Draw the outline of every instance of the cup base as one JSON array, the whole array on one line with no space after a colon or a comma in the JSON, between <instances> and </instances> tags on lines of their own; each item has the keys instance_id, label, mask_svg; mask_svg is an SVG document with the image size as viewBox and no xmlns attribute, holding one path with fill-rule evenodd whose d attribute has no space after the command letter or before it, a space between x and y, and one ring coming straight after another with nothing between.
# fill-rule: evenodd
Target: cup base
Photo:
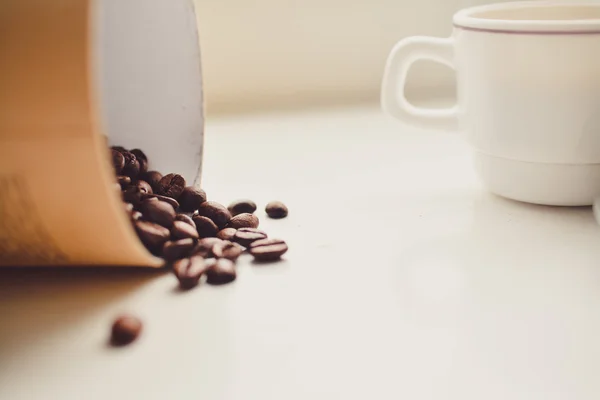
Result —
<instances>
[{"instance_id":1,"label":"cup base","mask_svg":"<svg viewBox=\"0 0 600 400\"><path fill-rule=\"evenodd\" d=\"M473 151L473 161L475 170L483 184L489 191L503 197L523 202L554 206L591 206L596 198L600 197L600 164L562 164L540 163L514 160L488 155L477 151Z\"/></svg>"}]
</instances>

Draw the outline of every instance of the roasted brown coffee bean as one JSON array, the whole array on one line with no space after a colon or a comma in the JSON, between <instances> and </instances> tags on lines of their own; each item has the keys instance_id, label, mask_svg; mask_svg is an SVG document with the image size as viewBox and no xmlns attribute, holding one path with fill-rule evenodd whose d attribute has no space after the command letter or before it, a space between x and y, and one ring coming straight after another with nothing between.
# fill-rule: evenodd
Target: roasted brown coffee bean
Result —
<instances>
[{"instance_id":1,"label":"roasted brown coffee bean","mask_svg":"<svg viewBox=\"0 0 600 400\"><path fill-rule=\"evenodd\" d=\"M176 214L175 210L169 203L161 201L149 199L147 199L142 202L140 209L145 218L151 221L159 224L167 228L170 228L175 220Z\"/></svg>"},{"instance_id":2,"label":"roasted brown coffee bean","mask_svg":"<svg viewBox=\"0 0 600 400\"><path fill-rule=\"evenodd\" d=\"M253 214L256 211L257 207L256 203L251 200L244 199L242 200L238 200L232 203L227 207L233 217L234 216L245 213Z\"/></svg>"},{"instance_id":3,"label":"roasted brown coffee bean","mask_svg":"<svg viewBox=\"0 0 600 400\"><path fill-rule=\"evenodd\" d=\"M210 218L217 226L219 229L223 229L227 224L231 218L231 213L222 205L216 202L208 201L200 205L198 209L198 215Z\"/></svg>"},{"instance_id":4,"label":"roasted brown coffee bean","mask_svg":"<svg viewBox=\"0 0 600 400\"><path fill-rule=\"evenodd\" d=\"M288 209L286 205L281 202L277 201L273 201L273 202L268 203L265 209L266 212L269 217L274 219L278 219L285 218L288 214Z\"/></svg>"},{"instance_id":5,"label":"roasted brown coffee bean","mask_svg":"<svg viewBox=\"0 0 600 400\"><path fill-rule=\"evenodd\" d=\"M171 229L171 238L174 240L190 238L198 240L199 235L196 228L185 222L181 221L175 221Z\"/></svg>"},{"instance_id":6,"label":"roasted brown coffee bean","mask_svg":"<svg viewBox=\"0 0 600 400\"><path fill-rule=\"evenodd\" d=\"M180 214L182 213L176 215L176 221L181 221L186 223L190 225L191 225L195 230L196 226L192 218L186 214Z\"/></svg>"},{"instance_id":7,"label":"roasted brown coffee bean","mask_svg":"<svg viewBox=\"0 0 600 400\"><path fill-rule=\"evenodd\" d=\"M162 249L163 244L170 238L170 231L166 228L156 223L142 220L137 220L134 225L139 238L142 242L149 250L154 252L158 249Z\"/></svg>"},{"instance_id":8,"label":"roasted brown coffee bean","mask_svg":"<svg viewBox=\"0 0 600 400\"><path fill-rule=\"evenodd\" d=\"M181 210L185 212L193 212L197 210L202 203L206 202L207 198L205 191L201 189L191 186L187 186L183 191L179 199Z\"/></svg>"},{"instance_id":9,"label":"roasted brown coffee bean","mask_svg":"<svg viewBox=\"0 0 600 400\"><path fill-rule=\"evenodd\" d=\"M234 237L237 230L233 228L225 228L223 229L217 233L217 237L223 240L227 240L232 241Z\"/></svg>"},{"instance_id":10,"label":"roasted brown coffee bean","mask_svg":"<svg viewBox=\"0 0 600 400\"><path fill-rule=\"evenodd\" d=\"M279 259L283 254L287 252L288 248L287 244L283 240L275 239L263 239L253 242L249 247L249 251L252 256L258 261L273 261Z\"/></svg>"},{"instance_id":11,"label":"roasted brown coffee bean","mask_svg":"<svg viewBox=\"0 0 600 400\"><path fill-rule=\"evenodd\" d=\"M111 328L111 344L115 346L122 346L130 344L138 338L142 330L143 325L140 319L133 316L125 315L116 319Z\"/></svg>"},{"instance_id":12,"label":"roasted brown coffee bean","mask_svg":"<svg viewBox=\"0 0 600 400\"><path fill-rule=\"evenodd\" d=\"M174 261L185 258L190 256L196 245L196 240L189 238L175 241L169 241L164 244L162 251L162 257L167 261Z\"/></svg>"},{"instance_id":13,"label":"roasted brown coffee bean","mask_svg":"<svg viewBox=\"0 0 600 400\"><path fill-rule=\"evenodd\" d=\"M220 285L230 283L236 279L236 270L234 262L226 258L216 259L216 261L210 265L206 271L207 283L214 285Z\"/></svg>"},{"instance_id":14,"label":"roasted brown coffee bean","mask_svg":"<svg viewBox=\"0 0 600 400\"><path fill-rule=\"evenodd\" d=\"M219 230L217 226L210 218L202 216L197 215L193 217L194 224L195 222L197 232L201 238L214 237L216 236Z\"/></svg>"},{"instance_id":15,"label":"roasted brown coffee bean","mask_svg":"<svg viewBox=\"0 0 600 400\"><path fill-rule=\"evenodd\" d=\"M149 183L153 190L153 192L157 192L158 190L158 185L163 176L160 172L156 171L148 171L140 176L141 178Z\"/></svg>"},{"instance_id":16,"label":"roasted brown coffee bean","mask_svg":"<svg viewBox=\"0 0 600 400\"><path fill-rule=\"evenodd\" d=\"M133 179L137 178L140 171L140 165L135 155L130 152L123 152L122 154L125 160L125 164L121 174L128 176Z\"/></svg>"},{"instance_id":17,"label":"roasted brown coffee bean","mask_svg":"<svg viewBox=\"0 0 600 400\"><path fill-rule=\"evenodd\" d=\"M125 147L117 146L112 146L111 149L112 150L122 153L125 152L127 152L127 149L123 148Z\"/></svg>"},{"instance_id":18,"label":"roasted brown coffee bean","mask_svg":"<svg viewBox=\"0 0 600 400\"><path fill-rule=\"evenodd\" d=\"M184 259L177 261L173 264L173 270L179 282L181 288L187 290L197 286L202 276L207 270L207 265L204 259L200 256L196 256Z\"/></svg>"},{"instance_id":19,"label":"roasted brown coffee bean","mask_svg":"<svg viewBox=\"0 0 600 400\"><path fill-rule=\"evenodd\" d=\"M117 181L121 188L123 190L127 189L131 184L132 182L130 177L126 176L118 176L117 179Z\"/></svg>"},{"instance_id":20,"label":"roasted brown coffee bean","mask_svg":"<svg viewBox=\"0 0 600 400\"><path fill-rule=\"evenodd\" d=\"M191 255L199 255L205 258L213 257L212 250L214 246L223 241L217 238L211 237L213 238L204 238L198 241Z\"/></svg>"},{"instance_id":21,"label":"roasted brown coffee bean","mask_svg":"<svg viewBox=\"0 0 600 400\"><path fill-rule=\"evenodd\" d=\"M186 182L184 178L180 175L171 173L171 174L166 175L159 181L158 188L158 194L176 199L177 201L186 186Z\"/></svg>"},{"instance_id":22,"label":"roasted brown coffee bean","mask_svg":"<svg viewBox=\"0 0 600 400\"><path fill-rule=\"evenodd\" d=\"M143 194L141 199L149 199L153 198L169 204L176 210L179 208L179 204L175 199L165 196L154 194Z\"/></svg>"},{"instance_id":23,"label":"roasted brown coffee bean","mask_svg":"<svg viewBox=\"0 0 600 400\"><path fill-rule=\"evenodd\" d=\"M247 248L252 242L263 239L267 238L267 234L264 232L254 228L240 228L236 233L234 237L234 241Z\"/></svg>"},{"instance_id":24,"label":"roasted brown coffee bean","mask_svg":"<svg viewBox=\"0 0 600 400\"><path fill-rule=\"evenodd\" d=\"M148 161L148 159L144 152L142 150L138 149L137 149L130 150L130 152L135 155L137 160L139 161L144 160L144 161Z\"/></svg>"},{"instance_id":25,"label":"roasted brown coffee bean","mask_svg":"<svg viewBox=\"0 0 600 400\"><path fill-rule=\"evenodd\" d=\"M259 221L258 217L252 214L246 213L242 213L232 218L229 222L227 226L235 229L246 228L257 228L259 225Z\"/></svg>"},{"instance_id":26,"label":"roasted brown coffee bean","mask_svg":"<svg viewBox=\"0 0 600 400\"><path fill-rule=\"evenodd\" d=\"M212 248L212 255L217 258L225 258L234 261L236 261L243 252L241 246L236 243L233 243L229 241L224 241L215 244Z\"/></svg>"},{"instance_id":27,"label":"roasted brown coffee bean","mask_svg":"<svg viewBox=\"0 0 600 400\"><path fill-rule=\"evenodd\" d=\"M136 208L140 206L144 195L146 195L140 191L142 190L136 186L128 186L122 193L122 199L126 202L132 203Z\"/></svg>"},{"instance_id":28,"label":"roasted brown coffee bean","mask_svg":"<svg viewBox=\"0 0 600 400\"><path fill-rule=\"evenodd\" d=\"M143 180L138 180L136 183L136 185L140 190L142 193L149 194L153 194L153 190L150 184Z\"/></svg>"},{"instance_id":29,"label":"roasted brown coffee bean","mask_svg":"<svg viewBox=\"0 0 600 400\"><path fill-rule=\"evenodd\" d=\"M117 175L120 175L125 165L125 159L123 155L118 151L114 150L111 150L113 166Z\"/></svg>"}]
</instances>

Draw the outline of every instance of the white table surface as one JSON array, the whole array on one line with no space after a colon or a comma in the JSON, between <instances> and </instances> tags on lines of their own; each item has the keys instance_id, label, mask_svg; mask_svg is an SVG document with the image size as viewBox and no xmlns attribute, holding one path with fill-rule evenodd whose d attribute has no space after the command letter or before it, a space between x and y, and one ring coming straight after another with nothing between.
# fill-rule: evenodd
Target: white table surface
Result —
<instances>
[{"instance_id":1,"label":"white table surface","mask_svg":"<svg viewBox=\"0 0 600 400\"><path fill-rule=\"evenodd\" d=\"M291 248L283 263L254 266L249 258L240 259L238 281L223 287L202 286L185 294L178 292L175 278L169 274L120 270L62 271L0 271L0 400L40 399L273 399L542 400L600 399L600 231L589 208L551 208L516 203L485 193L471 171L467 147L458 135L418 131L401 126L383 116L377 107L212 119L207 127L205 187L211 198L223 202L246 196L262 205L276 198L289 204L290 217L279 221L261 219L265 230L288 241ZM113 349L106 345L112 317L123 311L138 314L146 322L142 338L129 348Z\"/></svg>"}]
</instances>

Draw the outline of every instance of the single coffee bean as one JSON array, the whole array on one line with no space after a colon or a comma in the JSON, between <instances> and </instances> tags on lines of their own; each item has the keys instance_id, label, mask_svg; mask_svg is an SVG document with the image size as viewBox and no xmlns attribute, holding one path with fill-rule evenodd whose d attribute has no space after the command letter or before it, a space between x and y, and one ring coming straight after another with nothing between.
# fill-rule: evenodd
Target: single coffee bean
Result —
<instances>
[{"instance_id":1,"label":"single coffee bean","mask_svg":"<svg viewBox=\"0 0 600 400\"><path fill-rule=\"evenodd\" d=\"M235 229L246 228L257 228L259 225L259 221L258 217L252 214L246 213L242 213L232 218L229 222L227 226Z\"/></svg>"},{"instance_id":2,"label":"single coffee bean","mask_svg":"<svg viewBox=\"0 0 600 400\"><path fill-rule=\"evenodd\" d=\"M234 241L247 248L252 242L263 239L267 239L267 234L264 232L254 228L240 228L236 233L234 237Z\"/></svg>"},{"instance_id":3,"label":"single coffee bean","mask_svg":"<svg viewBox=\"0 0 600 400\"><path fill-rule=\"evenodd\" d=\"M113 324L111 330L111 344L115 346L122 346L130 344L138 338L142 330L143 325L140 319L133 316L125 315L116 319Z\"/></svg>"},{"instance_id":4,"label":"single coffee bean","mask_svg":"<svg viewBox=\"0 0 600 400\"><path fill-rule=\"evenodd\" d=\"M217 226L210 218L198 215L193 217L193 220L196 226L196 230L201 238L214 237L216 236L219 230Z\"/></svg>"},{"instance_id":5,"label":"single coffee bean","mask_svg":"<svg viewBox=\"0 0 600 400\"><path fill-rule=\"evenodd\" d=\"M114 150L111 150L113 166L117 175L120 175L125 165L125 159L123 155L118 151Z\"/></svg>"},{"instance_id":6,"label":"single coffee bean","mask_svg":"<svg viewBox=\"0 0 600 400\"><path fill-rule=\"evenodd\" d=\"M212 238L204 238L198 241L193 251L192 250L192 255L199 255L205 258L213 257L212 248L223 240L216 238Z\"/></svg>"},{"instance_id":7,"label":"single coffee bean","mask_svg":"<svg viewBox=\"0 0 600 400\"><path fill-rule=\"evenodd\" d=\"M158 185L163 176L160 172L156 171L149 171L140 176L142 179L149 183L153 190L153 192L157 192L158 190Z\"/></svg>"},{"instance_id":8,"label":"single coffee bean","mask_svg":"<svg viewBox=\"0 0 600 400\"><path fill-rule=\"evenodd\" d=\"M128 202L133 204L136 209L141 205L144 193L142 193L139 187L135 186L130 186L122 192L122 197L123 201Z\"/></svg>"},{"instance_id":9,"label":"single coffee bean","mask_svg":"<svg viewBox=\"0 0 600 400\"><path fill-rule=\"evenodd\" d=\"M176 210L179 208L179 203L174 199L170 197L160 195L156 194L143 194L142 197L143 200L147 199L151 199L153 198L169 204Z\"/></svg>"},{"instance_id":10,"label":"single coffee bean","mask_svg":"<svg viewBox=\"0 0 600 400\"><path fill-rule=\"evenodd\" d=\"M159 224L167 228L170 228L175 220L176 214L175 210L169 203L161 201L147 199L142 202L140 209L145 218L151 221Z\"/></svg>"},{"instance_id":11,"label":"single coffee bean","mask_svg":"<svg viewBox=\"0 0 600 400\"><path fill-rule=\"evenodd\" d=\"M139 220L134 223L137 234L142 242L150 251L155 252L163 247L164 243L170 239L170 231L166 228L158 224L152 222L141 220Z\"/></svg>"},{"instance_id":12,"label":"single coffee bean","mask_svg":"<svg viewBox=\"0 0 600 400\"><path fill-rule=\"evenodd\" d=\"M268 203L265 209L266 212L269 217L274 219L278 219L285 218L288 214L288 209L286 205L281 202L277 201L273 201L273 202Z\"/></svg>"},{"instance_id":13,"label":"single coffee bean","mask_svg":"<svg viewBox=\"0 0 600 400\"><path fill-rule=\"evenodd\" d=\"M249 251L252 256L258 261L271 261L278 260L282 255L288 251L288 247L284 240L277 239L264 239L253 242L251 245L250 243Z\"/></svg>"},{"instance_id":14,"label":"single coffee bean","mask_svg":"<svg viewBox=\"0 0 600 400\"><path fill-rule=\"evenodd\" d=\"M140 165L135 155L130 152L123 152L122 154L125 160L125 164L121 174L128 176L133 179L137 178L140 171Z\"/></svg>"},{"instance_id":15,"label":"single coffee bean","mask_svg":"<svg viewBox=\"0 0 600 400\"><path fill-rule=\"evenodd\" d=\"M185 187L179 198L179 201L181 206L181 210L185 212L194 212L199 208L201 204L207 201L207 197L205 191L201 189L191 186L187 186L189 187Z\"/></svg>"},{"instance_id":16,"label":"single coffee bean","mask_svg":"<svg viewBox=\"0 0 600 400\"><path fill-rule=\"evenodd\" d=\"M242 248L238 244L228 241L223 241L215 244L212 248L212 253L214 257L218 258L225 258L234 261L236 261L243 252Z\"/></svg>"},{"instance_id":17,"label":"single coffee bean","mask_svg":"<svg viewBox=\"0 0 600 400\"><path fill-rule=\"evenodd\" d=\"M158 194L169 197L173 198L177 201L186 186L186 182L184 178L180 175L171 173L171 174L166 175L159 181L158 188Z\"/></svg>"},{"instance_id":18,"label":"single coffee bean","mask_svg":"<svg viewBox=\"0 0 600 400\"><path fill-rule=\"evenodd\" d=\"M195 256L190 258L186 258L175 262L173 265L173 270L179 282L180 288L187 290L197 286L202 276L207 270L207 265L201 256Z\"/></svg>"},{"instance_id":19,"label":"single coffee bean","mask_svg":"<svg viewBox=\"0 0 600 400\"><path fill-rule=\"evenodd\" d=\"M223 229L227 224L231 218L231 213L222 205L216 202L211 201L207 201L200 205L198 209L198 215L210 218L217 226L219 229Z\"/></svg>"},{"instance_id":20,"label":"single coffee bean","mask_svg":"<svg viewBox=\"0 0 600 400\"><path fill-rule=\"evenodd\" d=\"M125 152L127 152L127 149L123 148L125 147L117 146L112 146L111 149L112 150L122 153Z\"/></svg>"},{"instance_id":21,"label":"single coffee bean","mask_svg":"<svg viewBox=\"0 0 600 400\"><path fill-rule=\"evenodd\" d=\"M169 241L164 244L162 251L162 256L165 260L170 262L185 258L190 256L196 245L196 240L189 238L175 241Z\"/></svg>"},{"instance_id":22,"label":"single coffee bean","mask_svg":"<svg viewBox=\"0 0 600 400\"><path fill-rule=\"evenodd\" d=\"M225 258L221 258L211 263L206 271L207 283L214 285L220 285L230 283L236 279L236 270L234 262L230 260Z\"/></svg>"},{"instance_id":23,"label":"single coffee bean","mask_svg":"<svg viewBox=\"0 0 600 400\"><path fill-rule=\"evenodd\" d=\"M219 239L232 241L234 237L237 230L233 228L225 228L223 229L216 234Z\"/></svg>"},{"instance_id":24,"label":"single coffee bean","mask_svg":"<svg viewBox=\"0 0 600 400\"><path fill-rule=\"evenodd\" d=\"M144 160L144 161L148 161L148 159L144 152L142 150L138 149L137 149L130 150L130 152L135 155L137 160L139 161Z\"/></svg>"},{"instance_id":25,"label":"single coffee bean","mask_svg":"<svg viewBox=\"0 0 600 400\"><path fill-rule=\"evenodd\" d=\"M256 203L251 200L244 199L242 200L238 200L231 203L228 207L228 209L233 216L235 216L243 213L247 213L252 214L256 211L257 207Z\"/></svg>"},{"instance_id":26,"label":"single coffee bean","mask_svg":"<svg viewBox=\"0 0 600 400\"><path fill-rule=\"evenodd\" d=\"M138 180L136 184L136 185L140 190L142 193L149 194L153 194L153 190L150 184L147 182L143 180Z\"/></svg>"},{"instance_id":27,"label":"single coffee bean","mask_svg":"<svg viewBox=\"0 0 600 400\"><path fill-rule=\"evenodd\" d=\"M181 221L186 223L190 225L191 225L195 230L196 226L192 218L186 214L179 213L176 217L176 221Z\"/></svg>"},{"instance_id":28,"label":"single coffee bean","mask_svg":"<svg viewBox=\"0 0 600 400\"><path fill-rule=\"evenodd\" d=\"M200 237L195 227L185 222L181 221L175 221L171 229L171 238L174 240L190 238L196 240Z\"/></svg>"},{"instance_id":29,"label":"single coffee bean","mask_svg":"<svg viewBox=\"0 0 600 400\"><path fill-rule=\"evenodd\" d=\"M118 184L119 184L121 189L124 190L128 188L131 184L132 182L130 177L126 176L118 176L117 179Z\"/></svg>"}]
</instances>

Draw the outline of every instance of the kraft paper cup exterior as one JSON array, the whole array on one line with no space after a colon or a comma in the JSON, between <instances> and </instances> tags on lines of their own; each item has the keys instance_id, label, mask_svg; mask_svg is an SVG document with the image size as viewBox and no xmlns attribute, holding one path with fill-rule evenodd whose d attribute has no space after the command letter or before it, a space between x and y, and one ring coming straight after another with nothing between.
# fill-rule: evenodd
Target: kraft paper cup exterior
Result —
<instances>
[{"instance_id":1,"label":"kraft paper cup exterior","mask_svg":"<svg viewBox=\"0 0 600 400\"><path fill-rule=\"evenodd\" d=\"M195 12L191 0L63 0L59 3L37 0L5 0L0 3L0 171L0 266L66 265L161 266L161 260L150 255L139 241L126 214L118 191L114 189L114 174L107 149L106 136L110 144L140 148L148 154L153 170L181 173L190 184L200 182L204 121L200 52Z\"/></svg>"}]
</instances>

